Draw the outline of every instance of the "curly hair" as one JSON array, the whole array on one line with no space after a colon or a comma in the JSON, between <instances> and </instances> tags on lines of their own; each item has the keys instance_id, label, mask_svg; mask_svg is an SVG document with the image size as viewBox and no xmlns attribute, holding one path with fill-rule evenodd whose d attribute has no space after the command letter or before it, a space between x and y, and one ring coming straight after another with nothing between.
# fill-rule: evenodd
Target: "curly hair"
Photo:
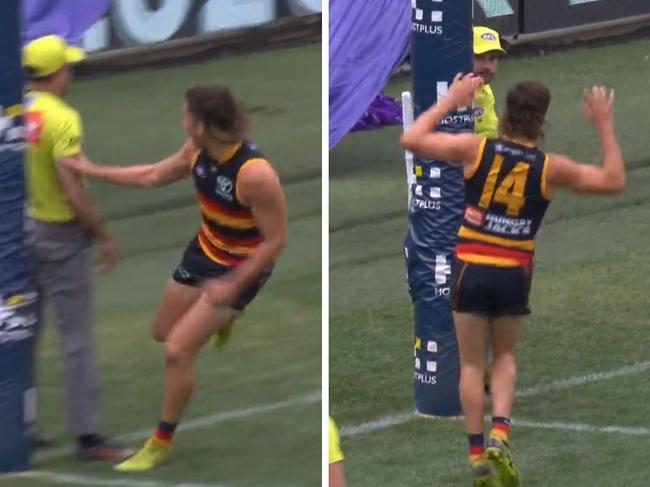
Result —
<instances>
[{"instance_id":1,"label":"curly hair","mask_svg":"<svg viewBox=\"0 0 650 487\"><path fill-rule=\"evenodd\" d=\"M551 100L550 92L546 86L540 83L531 81L525 81L519 83L508 92L506 100L506 109L500 123L500 130L503 136L524 138L532 140L536 140L544 138L545 119Z\"/></svg>"},{"instance_id":2,"label":"curly hair","mask_svg":"<svg viewBox=\"0 0 650 487\"><path fill-rule=\"evenodd\" d=\"M236 139L244 138L249 128L249 120L243 107L228 88L217 85L195 86L186 91L185 97L189 112L208 128L213 128L226 133Z\"/></svg>"}]
</instances>

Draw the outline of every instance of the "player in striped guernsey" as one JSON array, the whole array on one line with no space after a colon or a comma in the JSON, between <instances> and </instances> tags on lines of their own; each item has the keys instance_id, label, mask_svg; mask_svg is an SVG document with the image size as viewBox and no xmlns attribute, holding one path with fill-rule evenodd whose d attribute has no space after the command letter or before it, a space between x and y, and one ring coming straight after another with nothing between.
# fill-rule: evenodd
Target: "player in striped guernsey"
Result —
<instances>
[{"instance_id":1,"label":"player in striped guernsey","mask_svg":"<svg viewBox=\"0 0 650 487\"><path fill-rule=\"evenodd\" d=\"M402 139L402 146L424 158L461 163L466 181L466 208L459 235L454 266L452 302L461 363L460 391L469 443L470 463L475 487L515 487L519 485L519 474L514 465L508 438L516 375L515 351L523 316L529 313L528 299L532 277L532 264L536 237L555 188L563 187L577 193L603 194L622 192L625 185L625 167L614 129L614 92L599 86L584 92L585 114L594 125L602 146L603 160L600 166L579 163L564 155L544 153L537 147L544 134L545 116L550 103L550 93L546 87L536 82L521 82L507 94L506 109L501 119L499 138L490 139L470 133L452 134L435 131L437 126L447 112L469 105L484 81L479 77L458 75L445 98L421 115ZM492 427L486 449L483 426L484 396L483 381L489 330L492 334Z\"/></svg>"},{"instance_id":2,"label":"player in striped guernsey","mask_svg":"<svg viewBox=\"0 0 650 487\"><path fill-rule=\"evenodd\" d=\"M278 177L271 165L248 139L249 123L242 107L227 88L217 86L196 86L186 92L183 120L189 138L179 151L156 164L122 167L98 166L81 157L71 167L83 174L121 185L149 188L165 186L192 174L196 188L201 216L201 226L197 236L192 239L172 277L167 284L153 326L154 339L165 343L165 387L161 421L153 434L136 454L115 468L121 471L144 471L155 467L166 459L171 449L172 436L190 397L194 384L193 361L200 348L213 336L217 342L225 340L235 316L249 304L269 277L274 263L284 249L286 238L286 208L284 194Z\"/></svg>"}]
</instances>

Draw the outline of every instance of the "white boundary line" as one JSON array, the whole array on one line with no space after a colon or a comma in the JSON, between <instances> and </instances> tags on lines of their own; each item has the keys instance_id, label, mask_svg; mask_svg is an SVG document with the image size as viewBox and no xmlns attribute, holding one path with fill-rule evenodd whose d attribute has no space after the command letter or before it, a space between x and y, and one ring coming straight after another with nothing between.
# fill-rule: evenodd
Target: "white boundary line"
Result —
<instances>
[{"instance_id":1,"label":"white boundary line","mask_svg":"<svg viewBox=\"0 0 650 487\"><path fill-rule=\"evenodd\" d=\"M403 424L412 421L418 417L415 413L411 412L412 413L405 413L385 416L376 420L361 423L356 425L348 426L342 426L339 433L341 437L355 436L372 432ZM449 418L453 420L457 418Z\"/></svg>"},{"instance_id":2,"label":"white boundary line","mask_svg":"<svg viewBox=\"0 0 650 487\"><path fill-rule=\"evenodd\" d=\"M533 397L548 392L572 388L578 386L603 381L608 379L646 372L650 370L650 361L645 361L607 371L592 373L580 376L558 380L532 387L522 389L516 392L516 397ZM576 423L564 423L560 422L546 423L514 419L513 423L521 426L548 429L560 429L564 430L645 435L650 434L650 429L641 427L641 428L616 426L607 426L603 427ZM407 423L419 417L414 413L399 413L382 417L378 419L349 426L343 426L340 431L341 437L348 437L360 435ZM445 418L457 420L459 418Z\"/></svg>"},{"instance_id":3,"label":"white boundary line","mask_svg":"<svg viewBox=\"0 0 650 487\"><path fill-rule=\"evenodd\" d=\"M308 405L321 402L321 391L312 391L312 392L298 396L282 401L262 404L246 408L222 412L211 415L188 420L184 422L179 426L178 431L189 431L213 426L227 421L239 419L262 414L301 405ZM42 461L69 455L72 453L71 447L62 447L40 453L34 456L35 463ZM121 435L114 438L119 442L132 442L146 439L153 431L153 427Z\"/></svg>"},{"instance_id":4,"label":"white boundary line","mask_svg":"<svg viewBox=\"0 0 650 487\"><path fill-rule=\"evenodd\" d=\"M210 484L187 482L167 482L155 480L150 480L130 478L109 478L81 475L62 472L42 471L32 471L23 473L0 476L0 479L8 479L12 478L21 479L34 479L46 481L56 484L88 486L113 487L227 487L227 484Z\"/></svg>"},{"instance_id":5,"label":"white boundary line","mask_svg":"<svg viewBox=\"0 0 650 487\"><path fill-rule=\"evenodd\" d=\"M612 434L611 433L635 436L650 436L650 428L644 427L633 427L609 425L607 426L600 426L582 423L554 422L540 422L523 419L512 418L512 425L519 427L537 429ZM341 430L341 436L348 437L372 432L407 423L414 419L421 417L432 420L433 419L450 421L454 422L463 419L460 417L433 417L419 416L414 413L400 415L388 416L375 421L367 422L356 426L343 428ZM489 417L486 417L486 421L489 421Z\"/></svg>"},{"instance_id":6,"label":"white boundary line","mask_svg":"<svg viewBox=\"0 0 650 487\"><path fill-rule=\"evenodd\" d=\"M539 395L546 392L564 389L569 389L578 386L602 381L614 378L646 372L650 370L650 361L646 361L633 364L608 371L592 373L581 376L553 381L549 383L533 387L523 389L518 391L516 397L530 397Z\"/></svg>"},{"instance_id":7,"label":"white boundary line","mask_svg":"<svg viewBox=\"0 0 650 487\"><path fill-rule=\"evenodd\" d=\"M551 422L538 422L521 419L513 419L512 424L521 427L540 429L581 432L604 433L609 434L613 433L620 434L638 436L650 436L650 428L642 427L608 426L599 426L581 423Z\"/></svg>"}]
</instances>

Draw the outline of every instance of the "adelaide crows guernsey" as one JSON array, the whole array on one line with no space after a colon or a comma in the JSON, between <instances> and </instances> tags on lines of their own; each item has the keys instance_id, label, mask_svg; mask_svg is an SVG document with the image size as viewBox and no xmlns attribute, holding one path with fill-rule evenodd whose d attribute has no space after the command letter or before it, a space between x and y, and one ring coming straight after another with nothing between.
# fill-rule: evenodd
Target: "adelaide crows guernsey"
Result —
<instances>
[{"instance_id":1,"label":"adelaide crows guernsey","mask_svg":"<svg viewBox=\"0 0 650 487\"><path fill-rule=\"evenodd\" d=\"M532 262L535 245L535 237L539 229L551 198L546 182L549 161L547 155L535 147L530 147L504 139L483 139L476 162L466 176L466 206L455 254L463 261L507 267L526 266Z\"/></svg>"},{"instance_id":2,"label":"adelaide crows guernsey","mask_svg":"<svg viewBox=\"0 0 650 487\"><path fill-rule=\"evenodd\" d=\"M245 141L234 146L222 161L216 161L209 156L206 150L199 151L191 165L199 200L202 222L198 237L199 244L206 256L216 263L228 267L237 266L253 252L262 240L250 208L241 203L238 194L238 176L243 167L250 164L269 164L253 144Z\"/></svg>"}]
</instances>

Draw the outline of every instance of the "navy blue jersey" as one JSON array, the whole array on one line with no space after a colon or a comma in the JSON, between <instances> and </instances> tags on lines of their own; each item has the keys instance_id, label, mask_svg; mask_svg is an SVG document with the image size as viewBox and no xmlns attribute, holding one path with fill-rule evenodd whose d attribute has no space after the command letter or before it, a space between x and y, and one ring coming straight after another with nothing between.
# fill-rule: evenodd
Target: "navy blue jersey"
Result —
<instances>
[{"instance_id":1,"label":"navy blue jersey","mask_svg":"<svg viewBox=\"0 0 650 487\"><path fill-rule=\"evenodd\" d=\"M192 169L202 217L202 225L198 236L199 244L206 255L213 261L225 266L235 266L252 253L262 240L250 209L239 201L237 191L238 175L243 166L257 163L268 164L268 162L252 143L244 142L233 146L232 152L225 157L223 161L214 161L205 150L200 151L193 162Z\"/></svg>"},{"instance_id":2,"label":"navy blue jersey","mask_svg":"<svg viewBox=\"0 0 650 487\"><path fill-rule=\"evenodd\" d=\"M545 181L549 163L547 155L536 147L530 147L504 139L484 139L477 160L466 176L466 205L456 250L457 256L466 261L504 266L524 265L530 263L534 252L535 238L543 220L551 198Z\"/></svg>"}]
</instances>

